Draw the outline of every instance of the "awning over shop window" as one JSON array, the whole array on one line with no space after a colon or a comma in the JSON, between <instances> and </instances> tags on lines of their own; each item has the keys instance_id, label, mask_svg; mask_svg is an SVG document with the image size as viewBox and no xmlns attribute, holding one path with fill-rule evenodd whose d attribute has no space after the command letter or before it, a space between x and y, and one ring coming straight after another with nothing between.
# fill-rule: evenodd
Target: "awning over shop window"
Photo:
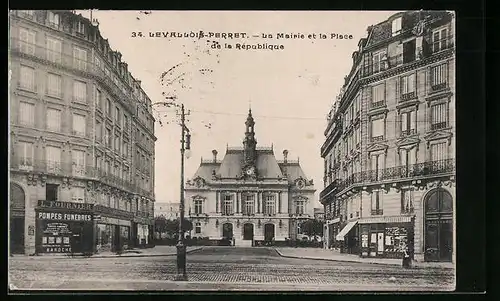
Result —
<instances>
[{"instance_id":1,"label":"awning over shop window","mask_svg":"<svg viewBox=\"0 0 500 301\"><path fill-rule=\"evenodd\" d=\"M357 221L353 221L351 222L350 222L340 231L336 237L336 240L341 241L339 240L344 240L345 235L357 224Z\"/></svg>"},{"instance_id":2,"label":"awning over shop window","mask_svg":"<svg viewBox=\"0 0 500 301\"><path fill-rule=\"evenodd\" d=\"M385 223L407 223L411 222L411 220L412 216L383 216L381 217L371 217L365 218L358 220L359 224L366 224Z\"/></svg>"}]
</instances>

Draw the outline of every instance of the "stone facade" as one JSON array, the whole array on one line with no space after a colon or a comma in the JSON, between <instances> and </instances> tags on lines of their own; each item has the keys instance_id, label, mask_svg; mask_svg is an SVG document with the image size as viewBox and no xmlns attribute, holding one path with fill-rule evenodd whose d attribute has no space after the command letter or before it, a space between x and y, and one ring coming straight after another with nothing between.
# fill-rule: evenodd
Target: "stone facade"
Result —
<instances>
[{"instance_id":1,"label":"stone facade","mask_svg":"<svg viewBox=\"0 0 500 301\"><path fill-rule=\"evenodd\" d=\"M345 252L358 253L362 256L401 256L402 250L408 247L415 257L428 260L454 260L455 254L454 224L455 180L455 93L454 16L446 12L406 12L396 14L384 22L368 28L368 37L360 40L359 49L353 53L353 66L329 115L329 123L325 133L326 139L321 151L325 162L324 189L320 195L320 200L324 206L326 219L325 232L326 247L342 248ZM395 238L402 240L395 245ZM391 231L404 234L394 235Z\"/></svg>"},{"instance_id":2,"label":"stone facade","mask_svg":"<svg viewBox=\"0 0 500 301\"><path fill-rule=\"evenodd\" d=\"M179 218L179 203L171 202L160 202L156 201L154 211L155 217L158 216L163 216L167 219L170 220L174 220L178 218Z\"/></svg>"},{"instance_id":3,"label":"stone facade","mask_svg":"<svg viewBox=\"0 0 500 301\"><path fill-rule=\"evenodd\" d=\"M203 160L194 176L187 181L186 192L186 198L188 214L193 223L192 237L208 237L212 240L230 239L234 238L236 246L241 243L256 244L266 241L283 241L297 238L298 222L313 217L314 187L313 182L306 177L298 161L287 160L288 151L283 151L284 157L281 161L276 160L273 147L257 147L254 135L254 122L250 111L246 122L247 128L243 147L228 147L222 160L217 160L217 150L212 151L213 160Z\"/></svg>"},{"instance_id":4,"label":"stone facade","mask_svg":"<svg viewBox=\"0 0 500 301\"><path fill-rule=\"evenodd\" d=\"M101 37L96 20L89 20L70 11L24 11L10 12L10 100L10 175L11 187L22 192L11 198L11 226L16 228L11 234L11 244L24 245L15 252L31 254L35 251L35 210L39 200L95 204L112 209L100 215L101 222L95 221L97 234L98 224L127 216L128 229L124 232L133 246L136 240L140 242L146 232L139 229L144 225L151 228L153 224L154 183L154 132L151 102L140 86L140 81L132 77L125 62L121 62L121 54L109 48L108 41Z\"/></svg>"}]
</instances>

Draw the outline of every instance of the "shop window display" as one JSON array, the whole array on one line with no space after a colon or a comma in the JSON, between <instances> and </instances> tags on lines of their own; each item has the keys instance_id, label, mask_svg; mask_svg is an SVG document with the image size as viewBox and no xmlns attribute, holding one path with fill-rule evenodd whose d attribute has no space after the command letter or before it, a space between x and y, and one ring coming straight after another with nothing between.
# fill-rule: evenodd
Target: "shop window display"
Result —
<instances>
[{"instance_id":1,"label":"shop window display","mask_svg":"<svg viewBox=\"0 0 500 301\"><path fill-rule=\"evenodd\" d=\"M129 232L130 234L129 227L127 226L120 226L121 242L122 240L123 245L123 249L128 249L129 245Z\"/></svg>"},{"instance_id":2,"label":"shop window display","mask_svg":"<svg viewBox=\"0 0 500 301\"><path fill-rule=\"evenodd\" d=\"M102 224L98 224L97 235L97 251L99 252L106 251L110 251L112 246L112 244L114 237L114 231L112 231L112 225Z\"/></svg>"}]
</instances>

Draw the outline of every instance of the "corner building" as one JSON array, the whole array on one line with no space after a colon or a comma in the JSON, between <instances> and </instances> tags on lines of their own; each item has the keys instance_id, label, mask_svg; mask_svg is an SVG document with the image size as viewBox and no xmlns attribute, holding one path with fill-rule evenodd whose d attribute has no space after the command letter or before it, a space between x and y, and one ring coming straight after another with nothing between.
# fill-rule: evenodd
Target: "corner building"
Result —
<instances>
[{"instance_id":1,"label":"corner building","mask_svg":"<svg viewBox=\"0 0 500 301\"><path fill-rule=\"evenodd\" d=\"M359 49L352 54L353 66L329 114L328 125L325 131L326 139L321 149L321 155L324 159L324 188L320 195L320 200L325 209L325 247L338 248L345 252L367 257L401 258L405 247L417 260L436 261L455 261L454 209L455 205L455 74L454 15L448 12L410 11L393 15L389 19L368 28L368 36L359 41Z\"/></svg>"},{"instance_id":2,"label":"corner building","mask_svg":"<svg viewBox=\"0 0 500 301\"><path fill-rule=\"evenodd\" d=\"M154 121L151 110L151 101L141 87L139 80L133 78L119 52L111 49L107 40L102 37L96 20L89 20L70 11L10 11L10 95L10 253L32 254L55 253L89 253L148 245L152 234L154 199Z\"/></svg>"},{"instance_id":3,"label":"corner building","mask_svg":"<svg viewBox=\"0 0 500 301\"><path fill-rule=\"evenodd\" d=\"M226 152L222 160L217 160L217 150L212 150L213 160L202 160L200 165L193 178L187 181L186 196L188 215L193 224L192 237L204 237L217 244L222 240L230 241L234 240L235 246L253 246L270 242L277 244L283 244L288 239L294 240L298 237L300 223L313 217L314 186L313 181L308 179L304 173L298 161L287 160L288 150L283 151L284 158L280 162L275 157L273 147L257 147L254 129L255 123L250 110L245 124L246 129L242 147L227 147Z\"/></svg>"}]
</instances>

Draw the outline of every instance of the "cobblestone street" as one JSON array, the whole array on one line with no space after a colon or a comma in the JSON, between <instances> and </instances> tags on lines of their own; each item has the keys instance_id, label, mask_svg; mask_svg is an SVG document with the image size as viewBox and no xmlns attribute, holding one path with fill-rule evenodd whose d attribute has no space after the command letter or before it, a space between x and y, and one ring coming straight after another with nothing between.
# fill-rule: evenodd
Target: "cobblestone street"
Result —
<instances>
[{"instance_id":1,"label":"cobblestone street","mask_svg":"<svg viewBox=\"0 0 500 301\"><path fill-rule=\"evenodd\" d=\"M112 258L77 258L57 259L25 257L13 257L10 261L10 283L20 289L56 288L61 289L133 289L160 290L183 289L246 289L253 289L322 290L452 290L454 281L453 270L441 268L420 268L404 269L398 266L389 266L363 263L339 262L286 258L280 257L273 248L204 247L187 255L188 283L172 282L176 269L176 256Z\"/></svg>"}]
</instances>

